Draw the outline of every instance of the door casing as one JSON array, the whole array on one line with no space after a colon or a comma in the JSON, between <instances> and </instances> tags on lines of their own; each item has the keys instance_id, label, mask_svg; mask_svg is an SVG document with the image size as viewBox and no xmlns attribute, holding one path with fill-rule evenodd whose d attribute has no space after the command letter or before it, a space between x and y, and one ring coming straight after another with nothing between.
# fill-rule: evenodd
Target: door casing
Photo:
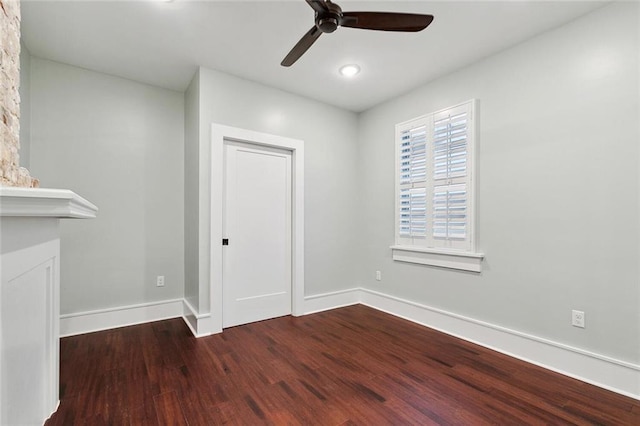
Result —
<instances>
[{"instance_id":1,"label":"door casing","mask_svg":"<svg viewBox=\"0 0 640 426\"><path fill-rule=\"evenodd\" d=\"M222 332L223 316L223 302L222 298L223 278L222 260L223 216L224 202L223 193L224 171L224 141L235 141L260 146L276 148L291 151L292 171L292 307L292 315L297 316L303 315L304 311L304 142L300 140L218 124L213 123L211 127L211 174L210 237L210 269L209 298L211 329L212 333Z\"/></svg>"}]
</instances>

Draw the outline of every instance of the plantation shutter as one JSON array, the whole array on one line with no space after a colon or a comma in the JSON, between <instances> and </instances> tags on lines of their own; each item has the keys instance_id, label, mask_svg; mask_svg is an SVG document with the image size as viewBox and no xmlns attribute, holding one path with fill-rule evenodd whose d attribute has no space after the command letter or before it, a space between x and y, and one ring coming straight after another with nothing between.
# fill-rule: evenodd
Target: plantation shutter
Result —
<instances>
[{"instance_id":1,"label":"plantation shutter","mask_svg":"<svg viewBox=\"0 0 640 426\"><path fill-rule=\"evenodd\" d=\"M401 237L408 238L424 238L427 234L427 193L426 189L427 171L427 131L426 120L417 120L399 131L399 174L398 178L399 182L398 200L399 214L398 232Z\"/></svg>"},{"instance_id":2,"label":"plantation shutter","mask_svg":"<svg viewBox=\"0 0 640 426\"><path fill-rule=\"evenodd\" d=\"M474 147L475 123L473 119L474 100L396 125L396 245L417 246L425 248L473 251L474 246L473 229L474 224L473 215L472 154Z\"/></svg>"},{"instance_id":3,"label":"plantation shutter","mask_svg":"<svg viewBox=\"0 0 640 426\"><path fill-rule=\"evenodd\" d=\"M467 104L440 112L433 116L432 147L433 168L432 177L432 198L433 208L431 212L432 227L431 232L434 247L461 248L466 247L469 234L469 190L470 185L469 174L470 110Z\"/></svg>"}]
</instances>

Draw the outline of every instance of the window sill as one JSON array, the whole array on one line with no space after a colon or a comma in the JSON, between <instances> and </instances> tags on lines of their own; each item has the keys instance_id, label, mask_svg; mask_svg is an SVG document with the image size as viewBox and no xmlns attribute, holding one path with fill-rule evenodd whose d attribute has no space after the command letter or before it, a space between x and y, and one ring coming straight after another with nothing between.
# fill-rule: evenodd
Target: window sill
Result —
<instances>
[{"instance_id":1,"label":"window sill","mask_svg":"<svg viewBox=\"0 0 640 426\"><path fill-rule=\"evenodd\" d=\"M446 268L460 270L475 272L481 272L481 268L484 257L484 253L479 253L452 251L408 246L401 246L395 245L390 247L392 250L392 258L396 261L421 264Z\"/></svg>"}]
</instances>

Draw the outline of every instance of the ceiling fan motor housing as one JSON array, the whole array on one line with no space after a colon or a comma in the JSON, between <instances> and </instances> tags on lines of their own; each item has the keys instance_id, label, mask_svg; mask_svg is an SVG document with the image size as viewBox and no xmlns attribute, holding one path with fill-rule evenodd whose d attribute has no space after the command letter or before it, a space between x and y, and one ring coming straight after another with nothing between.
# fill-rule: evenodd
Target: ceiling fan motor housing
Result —
<instances>
[{"instance_id":1,"label":"ceiling fan motor housing","mask_svg":"<svg viewBox=\"0 0 640 426\"><path fill-rule=\"evenodd\" d=\"M326 33L332 33L338 28L340 24L340 20L342 16L342 12L341 8L337 4L329 2L325 3L328 8L327 12L316 13L316 25L321 32Z\"/></svg>"}]
</instances>

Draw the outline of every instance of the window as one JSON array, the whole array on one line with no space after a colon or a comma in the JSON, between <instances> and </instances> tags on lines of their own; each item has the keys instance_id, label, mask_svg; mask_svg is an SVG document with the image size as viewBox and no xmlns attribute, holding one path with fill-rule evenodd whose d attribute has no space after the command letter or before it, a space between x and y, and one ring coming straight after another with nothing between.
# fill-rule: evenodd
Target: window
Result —
<instances>
[{"instance_id":1,"label":"window","mask_svg":"<svg viewBox=\"0 0 640 426\"><path fill-rule=\"evenodd\" d=\"M394 260L405 261L479 272L483 255L476 252L474 204L474 160L476 136L475 101L470 101L396 125L396 242L392 247Z\"/></svg>"}]
</instances>

